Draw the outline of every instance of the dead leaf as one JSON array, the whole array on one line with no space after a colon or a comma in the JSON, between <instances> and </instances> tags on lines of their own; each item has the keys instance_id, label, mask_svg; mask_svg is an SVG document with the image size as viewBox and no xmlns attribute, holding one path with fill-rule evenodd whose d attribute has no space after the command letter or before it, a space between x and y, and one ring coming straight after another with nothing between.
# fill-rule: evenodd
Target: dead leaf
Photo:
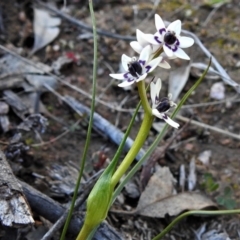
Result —
<instances>
[{"instance_id":1,"label":"dead leaf","mask_svg":"<svg viewBox=\"0 0 240 240\"><path fill-rule=\"evenodd\" d=\"M34 8L34 45L31 54L33 54L40 49L47 45L55 39L59 34L60 30L58 26L62 23L60 18L52 17L47 11Z\"/></svg>"},{"instance_id":2,"label":"dead leaf","mask_svg":"<svg viewBox=\"0 0 240 240\"><path fill-rule=\"evenodd\" d=\"M137 211L155 202L172 195L174 190L174 178L168 167L164 167L156 166L156 170L155 172L150 179L145 189L142 193L137 207Z\"/></svg>"},{"instance_id":3,"label":"dead leaf","mask_svg":"<svg viewBox=\"0 0 240 240\"><path fill-rule=\"evenodd\" d=\"M179 215L181 213L185 211L194 210L199 210L212 208L216 209L218 207L211 200L211 199L199 192L186 192L182 193L165 198L160 201L153 203L152 204L145 207L146 208L139 209L139 214L145 216L151 217L164 218L166 214L173 216Z\"/></svg>"},{"instance_id":4,"label":"dead leaf","mask_svg":"<svg viewBox=\"0 0 240 240\"><path fill-rule=\"evenodd\" d=\"M171 71L169 77L169 87L168 92L172 94L172 101L175 102L179 96L186 83L189 78L190 71L191 67L189 63L187 66L181 67Z\"/></svg>"},{"instance_id":5,"label":"dead leaf","mask_svg":"<svg viewBox=\"0 0 240 240\"><path fill-rule=\"evenodd\" d=\"M175 191L174 186L174 182L175 180L168 167L161 167L157 166L156 171L149 181L147 186L144 191L143 191L138 204L136 212L141 215L145 216L152 217L164 218L166 214L173 216L177 215L184 211L191 210L196 210L210 208L217 206L206 196L198 192L186 192L175 195L173 195Z\"/></svg>"}]
</instances>

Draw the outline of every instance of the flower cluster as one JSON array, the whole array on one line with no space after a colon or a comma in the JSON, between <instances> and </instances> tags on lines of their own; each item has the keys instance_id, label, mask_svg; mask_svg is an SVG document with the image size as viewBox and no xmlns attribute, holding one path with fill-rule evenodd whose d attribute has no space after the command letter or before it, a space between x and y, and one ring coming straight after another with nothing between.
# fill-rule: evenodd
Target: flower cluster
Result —
<instances>
[{"instance_id":1,"label":"flower cluster","mask_svg":"<svg viewBox=\"0 0 240 240\"><path fill-rule=\"evenodd\" d=\"M168 69L171 68L167 61L178 57L182 59L189 60L189 57L182 48L186 48L192 46L195 40L189 37L183 37L180 35L181 31L181 21L177 20L173 22L166 27L163 21L159 15L155 13L155 25L157 30L155 34L146 34L137 29L136 34L137 41L133 41L129 44L138 55L139 53L139 57L129 57L124 54L122 56L122 65L125 71L124 73L110 74L111 77L122 81L118 86L121 87L125 87L131 85L136 82L142 81L147 77L148 73L152 72L157 66ZM153 115L164 120L173 127L177 128L180 126L165 114L170 108L176 106L176 104L172 102L170 96L165 98L159 99L159 95L161 87L161 81L160 79L155 83L157 84L151 83L152 112Z\"/></svg>"}]
</instances>

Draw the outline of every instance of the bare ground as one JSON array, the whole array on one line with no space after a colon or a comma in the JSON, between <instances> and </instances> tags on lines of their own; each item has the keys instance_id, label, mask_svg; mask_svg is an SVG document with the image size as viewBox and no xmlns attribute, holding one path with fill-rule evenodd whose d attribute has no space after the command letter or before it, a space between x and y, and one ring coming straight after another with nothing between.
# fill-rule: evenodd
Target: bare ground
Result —
<instances>
[{"instance_id":1,"label":"bare ground","mask_svg":"<svg viewBox=\"0 0 240 240\"><path fill-rule=\"evenodd\" d=\"M91 94L92 61L93 57L93 43L92 38L80 40L79 36L85 32L69 21L63 20L59 37L47 47L31 56L29 54L33 44L33 37L32 28L33 14L31 1L13 1L0 3L2 14L2 31L0 41L1 45L11 48L12 45L22 50L21 55L29 59L42 62L49 65L60 56L70 52L78 59L66 69L61 72L67 82ZM183 28L195 33L209 50L219 61L233 79L239 83L239 63L240 21L239 2L234 0L216 9L215 13L211 16L213 8L205 5L200 1L163 1L155 11L168 21L179 19L183 20ZM165 158L158 163L169 167L177 179L180 164L188 165L192 157L206 150L212 150L211 164L207 167L197 163L197 189L205 190L201 184L204 180L204 173L211 173L215 182L219 184L219 188L213 193L206 192L214 200L223 193L224 186L230 187L233 193L232 198L239 208L239 186L240 182L239 173L240 169L239 156L239 140L211 131L190 124L181 134L175 143L183 143L179 147L168 151ZM15 174L22 179L29 182L36 188L62 202L67 202L70 198L52 192L51 188L52 184L48 168L54 164L64 164L71 162L78 167L84 145L87 123L86 119L81 119L80 124L63 137L51 144L31 148L24 163L12 163ZM97 6L95 10L98 28L123 35L134 35L136 27L145 32L154 32L153 14L148 18L154 4L141 1L121 1L95 1ZM108 74L112 71L118 71L120 58L123 53L129 55L133 54L128 41L121 40L100 36L98 40L99 48L98 54L99 60L97 94L101 96L101 100L113 106L123 103L121 108L128 109L134 108L138 102L137 91L133 88L131 92L118 88L116 82L112 82ZM158 233L170 220L110 213L107 219L110 224L123 234L125 239L150 239ZM195 120L238 134L240 130L238 102L231 101L230 104L223 103L195 108L188 108ZM194 230L198 229L204 222L209 230L219 228L226 231L231 239L238 239L239 218L230 216L213 218L188 218L171 231L164 239L194 239ZM104 153L110 160L118 147L94 130L87 160L86 176L91 176L97 169L100 159L100 153ZM41 95L41 99L50 113L69 127L79 119L78 115L51 93L47 92ZM131 112L117 112L98 102L95 110L102 116L120 129L124 131L131 117ZM79 0L67 2L70 15L90 25L87 2ZM214 81L206 79L188 101L187 104L203 103L212 101L209 97L209 90ZM45 134L41 135L45 142L55 138L65 130L64 126L47 116L50 123ZM57 91L63 95L67 94L73 96L85 105L90 106L90 99L63 85L59 85ZM188 52L195 62L207 62L208 60L198 48L194 47ZM122 208L132 210L137 204L137 199L132 199L125 194ZM22 121L10 110L9 115L12 128ZM227 99L235 95L235 90L225 84ZM191 77L183 90L182 95L192 86L196 78ZM31 144L37 142L34 135L26 135L25 142ZM8 142L11 134L7 133L1 133L1 142ZM141 121L137 121L131 134L134 139ZM152 142L157 132L153 130L145 146ZM184 65L184 61L175 61L176 66ZM163 77L166 94L167 75ZM195 136L193 141L185 143L184 141ZM57 1L58 6L62 7L62 1ZM134 181L139 182L138 175ZM136 4L138 10L133 11ZM210 15L209 22L205 22ZM44 177L40 179L37 174ZM7 146L2 145L2 150ZM167 136L171 136L172 130ZM19 92L19 88L14 91Z\"/></svg>"}]
</instances>

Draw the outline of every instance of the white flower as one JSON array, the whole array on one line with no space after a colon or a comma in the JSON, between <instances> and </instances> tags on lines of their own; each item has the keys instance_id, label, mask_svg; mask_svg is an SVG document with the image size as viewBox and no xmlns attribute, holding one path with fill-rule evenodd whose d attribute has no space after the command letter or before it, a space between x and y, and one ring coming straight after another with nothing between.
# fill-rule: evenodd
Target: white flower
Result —
<instances>
[{"instance_id":1,"label":"white flower","mask_svg":"<svg viewBox=\"0 0 240 240\"><path fill-rule=\"evenodd\" d=\"M137 28L136 33L137 41L134 41L130 42L130 46L134 49L133 50L139 54L140 54L144 47L145 47L148 45L150 45L151 49L151 53L150 58L153 58L155 52L158 50L159 46L157 45L150 44L146 39L151 38L151 34L146 34L141 31L138 29ZM162 54L160 55L162 58L159 64L160 67L167 69L171 68L167 61L165 61L166 57L166 55Z\"/></svg>"},{"instance_id":2,"label":"white flower","mask_svg":"<svg viewBox=\"0 0 240 240\"><path fill-rule=\"evenodd\" d=\"M159 95L161 88L162 83L160 78L156 81L156 85L154 82L151 82L150 86L150 90L152 103L152 114L157 117L164 120L164 121L170 125L175 128L179 128L179 124L174 121L169 117L167 116L166 112L168 112L171 107L176 107L176 105L175 103L171 101L171 95L170 93L168 97L165 97L161 99L159 99Z\"/></svg>"},{"instance_id":3,"label":"white flower","mask_svg":"<svg viewBox=\"0 0 240 240\"><path fill-rule=\"evenodd\" d=\"M138 61L135 57L133 58L128 57L124 53L122 56L122 63L123 67L126 72L125 73L115 74L108 74L113 78L114 78L118 80L126 80L121 83L117 85L120 87L125 87L130 85L134 83L134 82L138 82L145 79L148 73L152 72L158 65L162 58L163 57L159 57L154 59L149 62L149 58L151 53L151 49L150 45L147 45L147 46L143 48L141 52Z\"/></svg>"},{"instance_id":4,"label":"white flower","mask_svg":"<svg viewBox=\"0 0 240 240\"><path fill-rule=\"evenodd\" d=\"M164 51L168 57L178 57L187 60L191 59L189 57L181 48L185 48L189 47L193 45L194 41L192 38L188 37L182 37L180 36L181 28L181 21L177 20L173 22L166 28L164 23L161 17L157 14L155 14L155 23L157 30L157 32L153 35L149 34L145 35L146 40L150 43L154 45L163 46Z\"/></svg>"}]
</instances>

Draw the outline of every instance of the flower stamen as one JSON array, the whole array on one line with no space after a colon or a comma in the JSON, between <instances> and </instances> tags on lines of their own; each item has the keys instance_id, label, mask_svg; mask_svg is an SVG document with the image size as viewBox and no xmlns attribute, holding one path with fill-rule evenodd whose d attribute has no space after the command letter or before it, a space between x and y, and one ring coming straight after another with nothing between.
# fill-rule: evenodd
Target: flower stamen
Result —
<instances>
[{"instance_id":1,"label":"flower stamen","mask_svg":"<svg viewBox=\"0 0 240 240\"><path fill-rule=\"evenodd\" d=\"M175 43L177 39L175 32L171 31L168 31L164 36L164 42L169 45L171 45Z\"/></svg>"},{"instance_id":2,"label":"flower stamen","mask_svg":"<svg viewBox=\"0 0 240 240\"><path fill-rule=\"evenodd\" d=\"M142 75L142 68L141 64L137 61L136 60L134 57L131 62L128 63L128 69L131 75L137 78Z\"/></svg>"},{"instance_id":3,"label":"flower stamen","mask_svg":"<svg viewBox=\"0 0 240 240\"><path fill-rule=\"evenodd\" d=\"M156 108L160 113L164 113L168 111L171 107L171 105L168 97L163 97L165 98L162 98Z\"/></svg>"}]
</instances>

